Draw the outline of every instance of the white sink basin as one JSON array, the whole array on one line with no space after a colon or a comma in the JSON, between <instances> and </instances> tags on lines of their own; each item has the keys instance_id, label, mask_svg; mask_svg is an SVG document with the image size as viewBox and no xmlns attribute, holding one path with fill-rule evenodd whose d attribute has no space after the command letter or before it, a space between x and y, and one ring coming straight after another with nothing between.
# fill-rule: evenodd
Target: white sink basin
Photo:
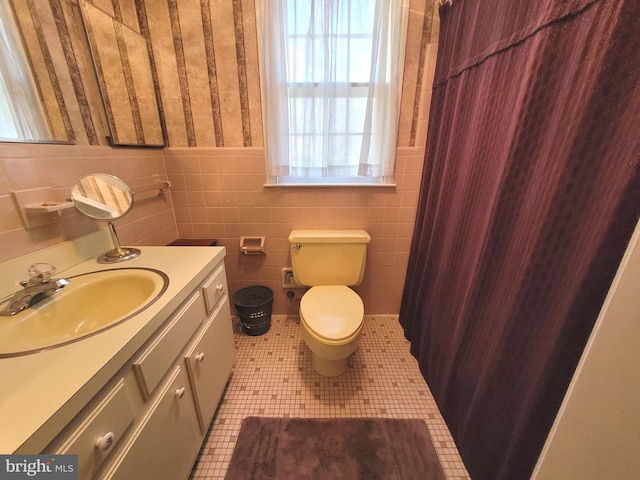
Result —
<instances>
[{"instance_id":1,"label":"white sink basin","mask_svg":"<svg viewBox=\"0 0 640 480\"><path fill-rule=\"evenodd\" d=\"M144 268L119 268L107 270L98 271L66 278L71 282L64 289L30 308L10 317L0 317L0 357L14 356L34 353L44 349L61 346L87 337L105 330L131 318L151 305L168 287L168 278L164 273L157 270Z\"/></svg>"}]
</instances>

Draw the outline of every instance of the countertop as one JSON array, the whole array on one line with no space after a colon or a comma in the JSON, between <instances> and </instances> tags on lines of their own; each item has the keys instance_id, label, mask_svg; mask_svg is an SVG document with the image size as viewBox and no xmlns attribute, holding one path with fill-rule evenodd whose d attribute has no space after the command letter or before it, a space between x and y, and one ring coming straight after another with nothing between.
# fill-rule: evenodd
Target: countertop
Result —
<instances>
[{"instance_id":1,"label":"countertop","mask_svg":"<svg viewBox=\"0 0 640 480\"><path fill-rule=\"evenodd\" d=\"M169 287L160 298L135 317L95 335L71 344L27 355L0 359L0 453L39 453L84 406L154 333L218 263L225 257L225 247L140 247L142 254L137 258L117 264L98 264L94 258L57 273L56 277L67 277L87 272L117 268L145 267L161 270L169 276Z\"/></svg>"}]
</instances>

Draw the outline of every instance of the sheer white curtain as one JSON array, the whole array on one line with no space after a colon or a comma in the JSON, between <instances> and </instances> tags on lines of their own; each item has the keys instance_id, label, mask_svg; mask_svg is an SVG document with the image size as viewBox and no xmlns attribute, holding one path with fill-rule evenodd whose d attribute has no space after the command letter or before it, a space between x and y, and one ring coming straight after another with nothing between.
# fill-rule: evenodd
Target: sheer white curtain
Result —
<instances>
[{"instance_id":1,"label":"sheer white curtain","mask_svg":"<svg viewBox=\"0 0 640 480\"><path fill-rule=\"evenodd\" d=\"M261 0L256 3L259 29L263 104L267 169L270 183L393 183L393 178L408 6L408 0Z\"/></svg>"},{"instance_id":2,"label":"sheer white curtain","mask_svg":"<svg viewBox=\"0 0 640 480\"><path fill-rule=\"evenodd\" d=\"M18 30L14 20L11 8L6 0L0 0L0 140L39 140L52 138L50 132L30 70Z\"/></svg>"}]
</instances>

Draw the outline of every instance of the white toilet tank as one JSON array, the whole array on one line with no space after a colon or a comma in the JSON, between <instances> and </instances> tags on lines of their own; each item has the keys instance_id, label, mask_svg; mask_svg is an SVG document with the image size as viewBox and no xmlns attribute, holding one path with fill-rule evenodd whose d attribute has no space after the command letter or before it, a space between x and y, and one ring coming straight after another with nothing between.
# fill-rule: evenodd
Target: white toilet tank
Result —
<instances>
[{"instance_id":1,"label":"white toilet tank","mask_svg":"<svg viewBox=\"0 0 640 480\"><path fill-rule=\"evenodd\" d=\"M364 230L292 230L288 238L290 245L292 264L295 279L300 284L308 286L335 285L353 286L361 284L364 275L367 246L371 239L370 235Z\"/></svg>"}]
</instances>

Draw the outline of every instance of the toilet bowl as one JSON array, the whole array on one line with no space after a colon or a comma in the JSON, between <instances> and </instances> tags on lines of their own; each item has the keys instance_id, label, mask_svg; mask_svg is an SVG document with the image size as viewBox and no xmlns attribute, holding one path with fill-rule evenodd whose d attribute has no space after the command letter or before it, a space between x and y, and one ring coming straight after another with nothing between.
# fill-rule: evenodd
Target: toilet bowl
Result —
<instances>
[{"instance_id":1,"label":"toilet bowl","mask_svg":"<svg viewBox=\"0 0 640 480\"><path fill-rule=\"evenodd\" d=\"M321 375L331 377L342 375L348 368L348 358L357 349L363 324L364 312L363 302L356 292L346 286L315 286L306 292L301 299L299 315L302 335L303 340L311 352L311 362L315 371Z\"/></svg>"}]
</instances>

